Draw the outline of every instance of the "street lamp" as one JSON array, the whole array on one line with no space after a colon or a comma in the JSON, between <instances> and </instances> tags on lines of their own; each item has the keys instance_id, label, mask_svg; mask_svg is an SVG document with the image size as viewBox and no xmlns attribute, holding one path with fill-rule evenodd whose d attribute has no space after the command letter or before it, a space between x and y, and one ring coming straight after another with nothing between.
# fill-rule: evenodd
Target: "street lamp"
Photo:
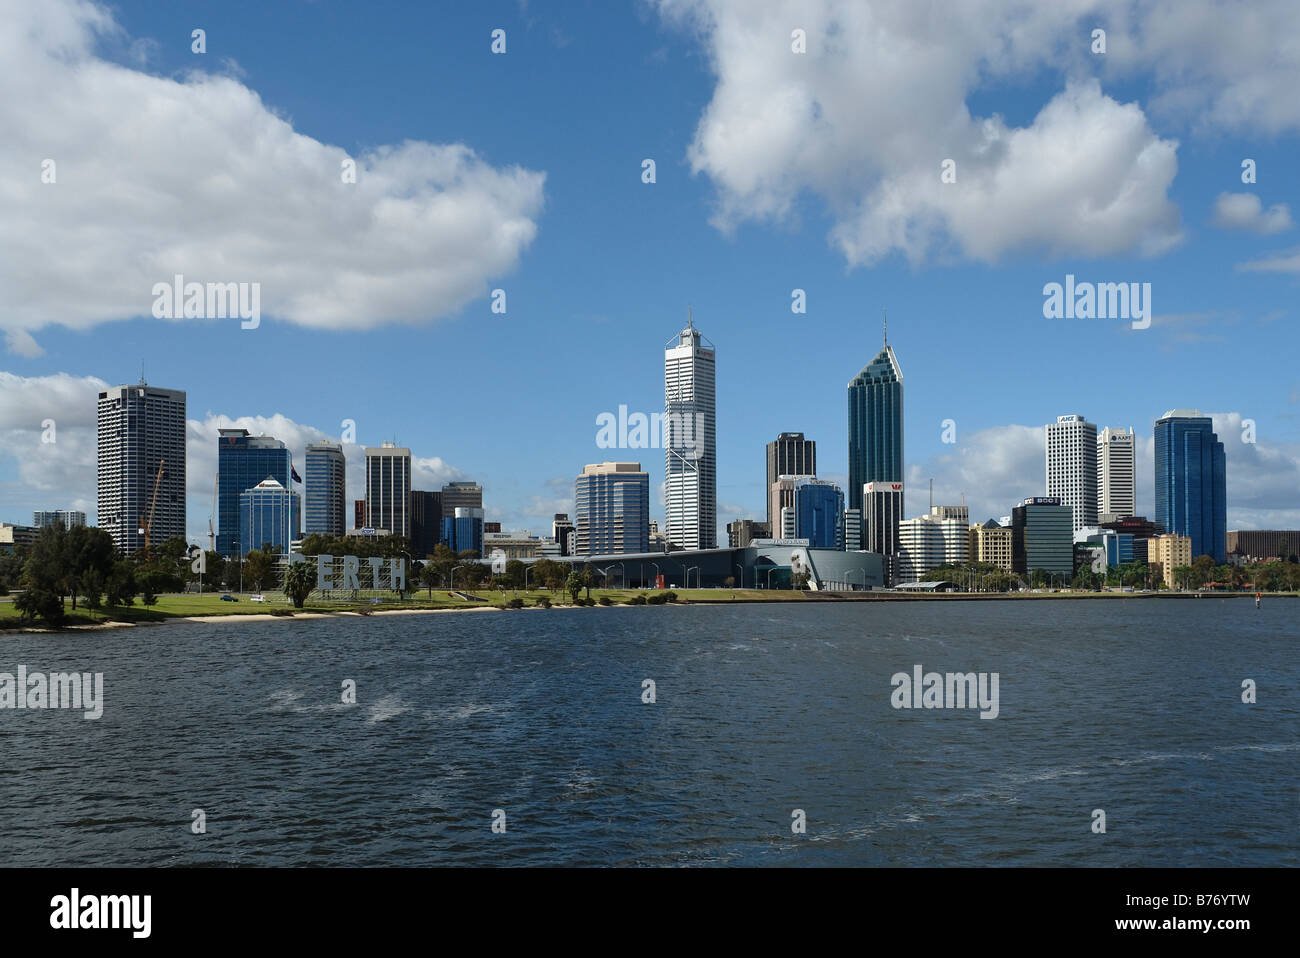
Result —
<instances>
[{"instance_id":1,"label":"street lamp","mask_svg":"<svg viewBox=\"0 0 1300 958\"><path fill-rule=\"evenodd\" d=\"M773 571L776 571L776 567L774 566L767 570L767 588L770 592L771 587L770 580L771 575Z\"/></svg>"},{"instance_id":2,"label":"street lamp","mask_svg":"<svg viewBox=\"0 0 1300 958\"><path fill-rule=\"evenodd\" d=\"M691 571L695 571L697 576L697 588L702 588L700 577L700 566L696 565L685 569L684 573L686 588L689 588L689 575Z\"/></svg>"},{"instance_id":3,"label":"street lamp","mask_svg":"<svg viewBox=\"0 0 1300 958\"><path fill-rule=\"evenodd\" d=\"M243 594L243 556L240 542L237 538L234 542L236 558L238 558L239 564L240 579L239 590L240 594Z\"/></svg>"},{"instance_id":4,"label":"street lamp","mask_svg":"<svg viewBox=\"0 0 1300 958\"><path fill-rule=\"evenodd\" d=\"M454 592L454 574L459 568L468 567L472 563L463 563L456 565L451 569L450 578L450 589Z\"/></svg>"},{"instance_id":5,"label":"street lamp","mask_svg":"<svg viewBox=\"0 0 1300 958\"><path fill-rule=\"evenodd\" d=\"M659 580L661 573L658 564L654 561L650 561L650 563L655 569L655 586L657 589Z\"/></svg>"}]
</instances>

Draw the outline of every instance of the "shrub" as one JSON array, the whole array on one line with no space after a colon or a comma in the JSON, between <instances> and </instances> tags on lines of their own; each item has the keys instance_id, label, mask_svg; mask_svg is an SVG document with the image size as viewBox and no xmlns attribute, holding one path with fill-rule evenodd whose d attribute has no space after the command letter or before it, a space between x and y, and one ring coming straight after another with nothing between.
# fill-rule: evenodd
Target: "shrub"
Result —
<instances>
[{"instance_id":1,"label":"shrub","mask_svg":"<svg viewBox=\"0 0 1300 958\"><path fill-rule=\"evenodd\" d=\"M507 608L514 609L521 609L524 605L523 598L515 597L509 600L506 604Z\"/></svg>"},{"instance_id":2,"label":"shrub","mask_svg":"<svg viewBox=\"0 0 1300 958\"><path fill-rule=\"evenodd\" d=\"M661 605L666 603L668 601L666 593L661 593L657 592L649 596L646 600L647 604Z\"/></svg>"},{"instance_id":3,"label":"shrub","mask_svg":"<svg viewBox=\"0 0 1300 958\"><path fill-rule=\"evenodd\" d=\"M627 600L627 604L632 605L646 605L646 597L640 593L632 596Z\"/></svg>"},{"instance_id":4,"label":"shrub","mask_svg":"<svg viewBox=\"0 0 1300 958\"><path fill-rule=\"evenodd\" d=\"M611 606L611 601L608 596L601 596L598 601L601 606Z\"/></svg>"},{"instance_id":5,"label":"shrub","mask_svg":"<svg viewBox=\"0 0 1300 958\"><path fill-rule=\"evenodd\" d=\"M542 608L547 609L551 608L552 604L548 596L539 596L536 601L536 606Z\"/></svg>"},{"instance_id":6,"label":"shrub","mask_svg":"<svg viewBox=\"0 0 1300 958\"><path fill-rule=\"evenodd\" d=\"M677 594L672 590L663 593L665 602L676 602L678 598Z\"/></svg>"}]
</instances>

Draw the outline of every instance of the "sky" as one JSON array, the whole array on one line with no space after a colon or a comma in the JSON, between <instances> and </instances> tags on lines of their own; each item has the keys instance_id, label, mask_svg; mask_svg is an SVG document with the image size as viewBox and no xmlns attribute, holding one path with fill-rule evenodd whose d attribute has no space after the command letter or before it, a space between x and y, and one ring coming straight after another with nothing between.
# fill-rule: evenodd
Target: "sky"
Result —
<instances>
[{"instance_id":1,"label":"sky","mask_svg":"<svg viewBox=\"0 0 1300 958\"><path fill-rule=\"evenodd\" d=\"M1018 499L1044 493L1043 425L1066 413L1138 434L1138 512L1152 513L1152 425L1167 409L1196 408L1211 416L1226 448L1229 528L1300 528L1300 336L1296 328L1300 31L1292 0L1131 2L683 0L421 3L249 2L177 3L0 0L0 520L28 524L35 509L95 509L95 394L106 385L147 382L188 392L188 535L206 539L219 427L240 426L287 441L300 473L307 442L347 439L349 499L364 496L361 446L390 441L412 448L416 489L468 478L482 483L487 519L548 535L553 512L572 512L573 479L587 462L640 460L656 490L664 475L661 449L601 449L596 440L601 413L663 411L663 349L691 315L717 349L718 522L765 517L765 444L786 430L816 439L820 476L847 480L846 384L882 347L882 310L904 376L906 515L926 512L930 478L937 504L968 503L973 520L1006 515ZM1149 292L1149 326L1140 319L1047 316L1045 287L1070 275L1079 283L1135 283ZM259 319L159 316L155 284L188 281L259 284Z\"/></svg>"}]
</instances>

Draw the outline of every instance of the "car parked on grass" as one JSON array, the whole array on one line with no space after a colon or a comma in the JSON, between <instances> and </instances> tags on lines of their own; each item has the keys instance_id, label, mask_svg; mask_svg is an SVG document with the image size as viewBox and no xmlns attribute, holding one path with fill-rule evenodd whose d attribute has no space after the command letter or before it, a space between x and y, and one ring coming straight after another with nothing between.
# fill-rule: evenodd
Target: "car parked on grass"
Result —
<instances>
[{"instance_id":1,"label":"car parked on grass","mask_svg":"<svg viewBox=\"0 0 1300 958\"><path fill-rule=\"evenodd\" d=\"M223 594L219 597L221 601L236 602L239 600L235 596L228 594Z\"/></svg>"}]
</instances>

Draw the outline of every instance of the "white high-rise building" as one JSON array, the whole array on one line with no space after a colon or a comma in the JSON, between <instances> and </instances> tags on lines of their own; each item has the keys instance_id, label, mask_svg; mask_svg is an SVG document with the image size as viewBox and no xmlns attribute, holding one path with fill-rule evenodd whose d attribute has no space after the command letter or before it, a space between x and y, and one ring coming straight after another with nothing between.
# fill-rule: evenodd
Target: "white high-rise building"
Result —
<instances>
[{"instance_id":1,"label":"white high-rise building","mask_svg":"<svg viewBox=\"0 0 1300 958\"><path fill-rule=\"evenodd\" d=\"M144 528L152 516L148 537L151 546L157 546L169 538L186 535L186 392L152 387L142 381L138 385L112 387L98 394L97 526L109 533L119 554L129 555L144 547Z\"/></svg>"},{"instance_id":2,"label":"white high-rise building","mask_svg":"<svg viewBox=\"0 0 1300 958\"><path fill-rule=\"evenodd\" d=\"M929 514L898 522L898 582L917 582L928 572L942 565L959 565L969 560L969 523L967 506L934 506Z\"/></svg>"},{"instance_id":3,"label":"white high-rise building","mask_svg":"<svg viewBox=\"0 0 1300 958\"><path fill-rule=\"evenodd\" d=\"M715 349L695 328L688 313L688 326L665 347L665 473L666 535L668 542L682 549L712 549L717 545Z\"/></svg>"},{"instance_id":4,"label":"white high-rise building","mask_svg":"<svg viewBox=\"0 0 1300 958\"><path fill-rule=\"evenodd\" d=\"M1097 467L1098 521L1106 522L1137 515L1135 463L1135 437L1131 426L1127 432L1107 427L1097 437Z\"/></svg>"},{"instance_id":5,"label":"white high-rise building","mask_svg":"<svg viewBox=\"0 0 1300 958\"><path fill-rule=\"evenodd\" d=\"M1046 425L1046 497L1060 497L1061 504L1072 507L1074 531L1097 524L1097 453L1098 449L1096 425L1088 422L1080 415L1057 416L1056 423Z\"/></svg>"}]
</instances>

